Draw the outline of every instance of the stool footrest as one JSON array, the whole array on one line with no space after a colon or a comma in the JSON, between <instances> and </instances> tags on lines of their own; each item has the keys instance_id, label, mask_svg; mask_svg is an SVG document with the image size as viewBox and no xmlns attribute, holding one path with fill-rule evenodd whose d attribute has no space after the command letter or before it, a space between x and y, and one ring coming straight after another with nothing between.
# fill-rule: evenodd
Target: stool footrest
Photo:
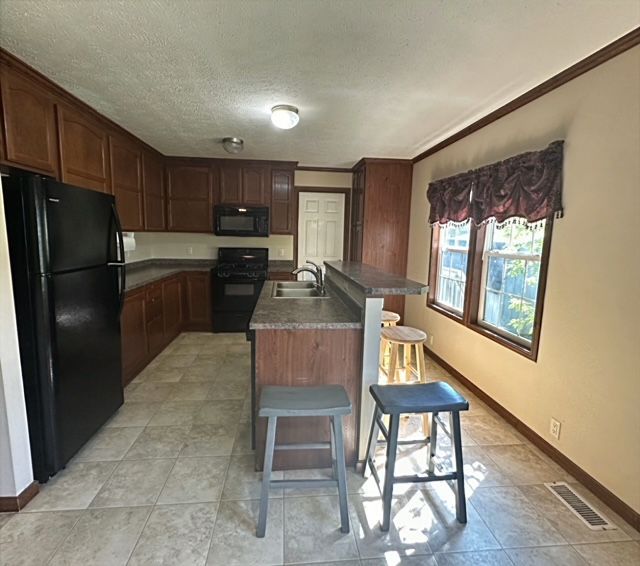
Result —
<instances>
[{"instance_id":1,"label":"stool footrest","mask_svg":"<svg viewBox=\"0 0 640 566\"><path fill-rule=\"evenodd\" d=\"M331 443L327 441L328 442L308 443L301 443L279 444L274 446L274 450L316 450L331 449Z\"/></svg>"},{"instance_id":2,"label":"stool footrest","mask_svg":"<svg viewBox=\"0 0 640 566\"><path fill-rule=\"evenodd\" d=\"M327 487L338 487L338 481L333 479L300 479L296 480L270 480L270 487L291 488L304 488Z\"/></svg>"},{"instance_id":3,"label":"stool footrest","mask_svg":"<svg viewBox=\"0 0 640 566\"><path fill-rule=\"evenodd\" d=\"M458 475L455 471L450 473L444 474L435 475L437 474L419 475L419 474L407 476L394 476L392 479L393 483L425 483L437 481L443 481L454 480L458 478Z\"/></svg>"},{"instance_id":4,"label":"stool footrest","mask_svg":"<svg viewBox=\"0 0 640 566\"><path fill-rule=\"evenodd\" d=\"M397 443L399 445L426 445L430 444L430 437L428 437L424 439L412 440L398 440ZM378 440L379 445L380 444L386 444L387 440Z\"/></svg>"}]
</instances>

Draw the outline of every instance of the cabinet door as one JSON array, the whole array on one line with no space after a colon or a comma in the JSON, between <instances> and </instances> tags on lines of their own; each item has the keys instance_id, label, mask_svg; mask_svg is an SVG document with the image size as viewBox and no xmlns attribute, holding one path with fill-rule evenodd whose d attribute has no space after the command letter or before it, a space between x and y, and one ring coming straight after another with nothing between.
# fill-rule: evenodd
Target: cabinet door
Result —
<instances>
[{"instance_id":1,"label":"cabinet door","mask_svg":"<svg viewBox=\"0 0 640 566\"><path fill-rule=\"evenodd\" d=\"M220 167L220 202L223 204L242 204L242 169L236 165L224 165Z\"/></svg>"},{"instance_id":2,"label":"cabinet door","mask_svg":"<svg viewBox=\"0 0 640 566\"><path fill-rule=\"evenodd\" d=\"M50 175L58 175L57 145L54 101L34 83L16 74L7 67L2 67L0 74L4 135L6 145L5 159L21 166L32 168Z\"/></svg>"},{"instance_id":3,"label":"cabinet door","mask_svg":"<svg viewBox=\"0 0 640 566\"><path fill-rule=\"evenodd\" d=\"M209 272L185 272L185 286L186 328L189 330L211 330L212 321L211 302L211 281Z\"/></svg>"},{"instance_id":4,"label":"cabinet door","mask_svg":"<svg viewBox=\"0 0 640 566\"><path fill-rule=\"evenodd\" d=\"M138 231L144 229L142 193L142 156L141 149L132 142L120 136L110 136L109 140L112 186L116 201L116 205L123 230Z\"/></svg>"},{"instance_id":5,"label":"cabinet door","mask_svg":"<svg viewBox=\"0 0 640 566\"><path fill-rule=\"evenodd\" d=\"M293 218L292 220L293 208L293 192L294 174L293 170L277 170L273 169L271 175L271 183L272 193L270 213L270 232L273 234L292 234Z\"/></svg>"},{"instance_id":6,"label":"cabinet door","mask_svg":"<svg viewBox=\"0 0 640 566\"><path fill-rule=\"evenodd\" d=\"M162 294L164 318L164 333L165 343L172 341L180 332L183 322L182 299L183 295L182 290L183 285L181 277L175 277L162 282Z\"/></svg>"},{"instance_id":7,"label":"cabinet door","mask_svg":"<svg viewBox=\"0 0 640 566\"><path fill-rule=\"evenodd\" d=\"M268 205L270 201L270 195L267 194L267 183L269 168L262 166L246 166L242 168L242 203L249 205Z\"/></svg>"},{"instance_id":8,"label":"cabinet door","mask_svg":"<svg viewBox=\"0 0 640 566\"><path fill-rule=\"evenodd\" d=\"M168 229L172 231L185 232L211 232L213 228L213 176L208 166L171 164L167 168Z\"/></svg>"},{"instance_id":9,"label":"cabinet door","mask_svg":"<svg viewBox=\"0 0 640 566\"><path fill-rule=\"evenodd\" d=\"M123 378L124 385L131 381L144 366L148 358L148 346L147 342L145 309L146 303L145 291L143 290L131 292L126 295L121 316L121 331Z\"/></svg>"},{"instance_id":10,"label":"cabinet door","mask_svg":"<svg viewBox=\"0 0 640 566\"><path fill-rule=\"evenodd\" d=\"M164 319L162 295L162 286L158 283L147 287L146 294L146 319L148 342L148 346L150 358L154 358L161 351L164 346Z\"/></svg>"},{"instance_id":11,"label":"cabinet door","mask_svg":"<svg viewBox=\"0 0 640 566\"><path fill-rule=\"evenodd\" d=\"M91 117L64 106L58 106L58 128L61 164L61 180L66 183L107 193L110 193L108 146L108 136L106 130Z\"/></svg>"},{"instance_id":12,"label":"cabinet door","mask_svg":"<svg viewBox=\"0 0 640 566\"><path fill-rule=\"evenodd\" d=\"M161 158L149 151L143 152L143 191L144 213L144 229L151 231L162 231L166 230L165 206L164 181L164 166Z\"/></svg>"}]
</instances>

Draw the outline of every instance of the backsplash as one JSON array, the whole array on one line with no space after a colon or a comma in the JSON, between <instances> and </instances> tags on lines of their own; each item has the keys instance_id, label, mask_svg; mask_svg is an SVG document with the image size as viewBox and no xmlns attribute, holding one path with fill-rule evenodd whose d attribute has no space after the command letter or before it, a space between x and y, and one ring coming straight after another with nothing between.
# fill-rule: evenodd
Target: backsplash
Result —
<instances>
[{"instance_id":1,"label":"backsplash","mask_svg":"<svg viewBox=\"0 0 640 566\"><path fill-rule=\"evenodd\" d=\"M127 263L154 258L201 259L211 259L217 257L217 251L219 247L269 247L269 259L274 260L293 260L293 236L283 235L274 235L264 238L224 237L211 234L188 233L138 232L133 235L135 242L135 249L125 252L125 258Z\"/></svg>"}]
</instances>

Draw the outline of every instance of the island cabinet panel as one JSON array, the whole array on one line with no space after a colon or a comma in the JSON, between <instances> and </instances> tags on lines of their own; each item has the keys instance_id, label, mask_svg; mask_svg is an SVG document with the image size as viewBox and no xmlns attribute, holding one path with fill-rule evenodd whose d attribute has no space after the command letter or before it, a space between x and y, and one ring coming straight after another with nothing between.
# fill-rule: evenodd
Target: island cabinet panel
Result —
<instances>
[{"instance_id":1,"label":"island cabinet panel","mask_svg":"<svg viewBox=\"0 0 640 566\"><path fill-rule=\"evenodd\" d=\"M155 154L150 151L144 151L142 156L143 172L143 192L144 214L144 228L149 231L166 231L165 199L164 182L164 165L161 156Z\"/></svg>"},{"instance_id":2,"label":"island cabinet panel","mask_svg":"<svg viewBox=\"0 0 640 566\"><path fill-rule=\"evenodd\" d=\"M210 272L206 271L189 271L184 273L185 281L185 320L184 329L192 331L210 331L212 327L211 292L211 281Z\"/></svg>"},{"instance_id":3,"label":"island cabinet panel","mask_svg":"<svg viewBox=\"0 0 640 566\"><path fill-rule=\"evenodd\" d=\"M58 129L61 164L61 180L66 183L107 193L111 192L110 188L109 151L108 136L105 128L89 115L77 111L63 105L58 105Z\"/></svg>"},{"instance_id":4,"label":"island cabinet panel","mask_svg":"<svg viewBox=\"0 0 640 566\"><path fill-rule=\"evenodd\" d=\"M256 431L256 469L262 469L267 418L257 417L257 407L262 388L267 385L290 386L303 386L337 384L344 386L351 401L353 409L351 415L344 418L345 451L347 465L355 465L357 458L358 429L361 385L362 329L332 329L274 330L255 330L255 355ZM301 418L278 418L276 443L317 442L329 440L329 419L325 417ZM308 451L275 451L274 469L286 469L331 467L330 450Z\"/></svg>"},{"instance_id":5,"label":"island cabinet panel","mask_svg":"<svg viewBox=\"0 0 640 566\"><path fill-rule=\"evenodd\" d=\"M183 279L180 275L162 281L162 295L164 318L164 335L165 343L171 342L180 332L183 322Z\"/></svg>"},{"instance_id":6,"label":"island cabinet panel","mask_svg":"<svg viewBox=\"0 0 640 566\"><path fill-rule=\"evenodd\" d=\"M122 343L122 369L123 385L129 383L148 362L148 350L146 320L145 310L146 306L146 294L144 288L127 293L120 319Z\"/></svg>"},{"instance_id":7,"label":"island cabinet panel","mask_svg":"<svg viewBox=\"0 0 640 566\"><path fill-rule=\"evenodd\" d=\"M120 136L110 136L109 140L112 187L121 224L124 230L137 231L144 229L142 182L142 155L141 148L132 142Z\"/></svg>"},{"instance_id":8,"label":"island cabinet panel","mask_svg":"<svg viewBox=\"0 0 640 566\"><path fill-rule=\"evenodd\" d=\"M273 169L271 173L271 185L272 189L270 215L270 232L273 234L293 234L293 199L294 177L294 170Z\"/></svg>"},{"instance_id":9,"label":"island cabinet panel","mask_svg":"<svg viewBox=\"0 0 640 566\"><path fill-rule=\"evenodd\" d=\"M166 179L167 183L166 190L168 205L168 230L182 232L211 232L213 228L213 210L214 178L211 166L175 163L170 163L167 167Z\"/></svg>"},{"instance_id":10,"label":"island cabinet panel","mask_svg":"<svg viewBox=\"0 0 640 566\"><path fill-rule=\"evenodd\" d=\"M58 155L54 100L48 93L33 82L18 74L7 66L0 67L0 77L2 104L4 151L4 159L16 165L54 176L58 176Z\"/></svg>"}]
</instances>

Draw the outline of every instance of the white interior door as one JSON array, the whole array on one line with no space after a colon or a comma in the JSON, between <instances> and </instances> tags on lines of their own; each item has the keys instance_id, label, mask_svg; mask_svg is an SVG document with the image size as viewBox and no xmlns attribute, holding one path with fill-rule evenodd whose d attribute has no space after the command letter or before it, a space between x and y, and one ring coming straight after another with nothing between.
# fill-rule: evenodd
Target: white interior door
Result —
<instances>
[{"instance_id":1,"label":"white interior door","mask_svg":"<svg viewBox=\"0 0 640 566\"><path fill-rule=\"evenodd\" d=\"M298 219L298 249L297 266L302 266L308 259L320 265L325 261L343 260L344 223L345 217L345 193L325 193L299 192ZM305 279L314 279L310 273L301 273L298 278Z\"/></svg>"}]
</instances>

